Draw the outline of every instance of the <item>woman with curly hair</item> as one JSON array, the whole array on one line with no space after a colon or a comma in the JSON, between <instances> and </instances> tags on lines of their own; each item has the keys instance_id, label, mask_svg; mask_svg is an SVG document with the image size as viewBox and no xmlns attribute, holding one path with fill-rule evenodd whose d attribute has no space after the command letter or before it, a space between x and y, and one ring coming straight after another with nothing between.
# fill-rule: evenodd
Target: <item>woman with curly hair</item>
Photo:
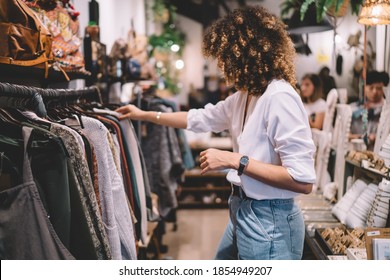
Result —
<instances>
[{"instance_id":1,"label":"woman with curly hair","mask_svg":"<svg viewBox=\"0 0 390 280\"><path fill-rule=\"evenodd\" d=\"M293 45L281 21L262 7L245 7L236 10L213 23L205 33L203 41L203 49L205 55L216 59L228 83L234 86L238 91L215 105L208 104L204 109L192 109L187 112L166 113L143 111L132 105L122 106L117 111L123 113L122 118L147 121L162 125L187 129L198 132L230 130L233 141L233 152L214 149L208 149L200 153L202 174L215 170L230 169L227 178L232 183L232 194L229 199L230 219L216 254L216 259L301 259L304 239L304 221L300 210L294 202L294 197L302 193L307 194L311 192L315 177L313 155L315 150L305 110L300 97L295 88L296 81L293 60L295 53Z\"/></svg>"}]
</instances>

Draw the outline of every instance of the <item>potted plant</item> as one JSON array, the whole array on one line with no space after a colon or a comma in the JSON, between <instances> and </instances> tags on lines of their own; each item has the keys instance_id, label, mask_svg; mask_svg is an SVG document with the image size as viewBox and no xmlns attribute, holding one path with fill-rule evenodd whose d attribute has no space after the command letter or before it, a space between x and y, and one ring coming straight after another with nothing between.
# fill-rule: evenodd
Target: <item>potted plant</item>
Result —
<instances>
[{"instance_id":1,"label":"potted plant","mask_svg":"<svg viewBox=\"0 0 390 280\"><path fill-rule=\"evenodd\" d=\"M363 4L363 0L284 0L281 5L281 12L282 16L287 15L291 10L295 11L300 10L301 21L303 19L310 5L315 5L317 13L317 21L320 22L326 14L331 16L340 17L345 15L350 6L352 14L358 15L360 8Z\"/></svg>"}]
</instances>

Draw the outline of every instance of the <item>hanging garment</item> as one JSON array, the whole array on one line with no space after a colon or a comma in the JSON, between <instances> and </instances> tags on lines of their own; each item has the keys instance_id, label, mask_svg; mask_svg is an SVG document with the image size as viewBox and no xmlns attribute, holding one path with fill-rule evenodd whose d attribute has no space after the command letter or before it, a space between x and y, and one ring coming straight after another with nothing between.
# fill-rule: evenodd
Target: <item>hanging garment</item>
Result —
<instances>
[{"instance_id":1,"label":"hanging garment","mask_svg":"<svg viewBox=\"0 0 390 280\"><path fill-rule=\"evenodd\" d=\"M23 175L23 184L9 188L0 192L0 259L75 259L65 247L58 237L49 220L48 215L40 199L39 193L33 179L29 158L27 154L27 149L30 139L32 128L23 127L23 144L24 152Z\"/></svg>"},{"instance_id":2,"label":"hanging garment","mask_svg":"<svg viewBox=\"0 0 390 280\"><path fill-rule=\"evenodd\" d=\"M39 125L41 126L34 129L48 134L50 139L59 139L61 142L67 155L67 159L66 163L68 168L68 178L71 214L70 223L70 239L68 248L72 254L77 259L83 259L87 260L98 259L102 259L101 253L97 250L95 245L97 237L94 231L91 217L86 204L88 200L85 196L71 160L68 151L64 145L62 139L44 129L50 130L53 123L52 123L40 118L35 114L31 112L22 112L24 116L28 117L31 121L35 121L35 125ZM58 180L63 181L67 180L57 176L53 177L49 177L46 181L38 181L38 185L44 190L47 188L47 181L54 185L59 185ZM36 182L40 177L33 173ZM60 205L57 201L52 203L56 207ZM33 171L41 165L37 164L38 167L33 166ZM41 194L45 194L45 191L39 191ZM76 145L81 142L75 140ZM32 162L38 162L32 158ZM89 146L84 143L84 147ZM51 157L50 153L47 157ZM61 198L65 200L65 196ZM51 203L43 203L45 205ZM45 171L42 167L41 170Z\"/></svg>"},{"instance_id":3,"label":"hanging garment","mask_svg":"<svg viewBox=\"0 0 390 280\"><path fill-rule=\"evenodd\" d=\"M151 193L151 189L147 174L146 167L144 163L144 157L142 153L142 150L132 123L130 120L118 120L120 114L114 111L105 110L93 108L94 112L105 114L105 117L111 120L116 123L120 127L123 134L124 141L128 147L131 160L134 166L134 170L136 178L137 186L137 193L140 198L140 202L142 219L142 232L143 230L142 238L146 238L147 233L147 220L152 221L158 220L158 218L152 210L153 207L152 202Z\"/></svg>"},{"instance_id":4,"label":"hanging garment","mask_svg":"<svg viewBox=\"0 0 390 280\"><path fill-rule=\"evenodd\" d=\"M160 215L166 217L172 209L176 209L178 205L176 195L177 183L184 171L184 168L176 134L173 128L162 126L151 123L146 123L146 136L142 138L142 150L145 157L147 159L146 166L149 176L149 180L151 187L151 191L157 194L159 198ZM147 110L156 111L168 112L170 110L167 107L161 104L150 102Z\"/></svg>"},{"instance_id":5,"label":"hanging garment","mask_svg":"<svg viewBox=\"0 0 390 280\"><path fill-rule=\"evenodd\" d=\"M136 252L134 234L132 221L127 203L125 197L125 193L122 178L117 171L113 156L110 147L108 136L110 135L108 130L100 121L87 117L82 117L82 121L84 125L83 132L87 135L95 149L97 158L99 173L99 188L101 196L102 208L103 213L102 216L105 228L109 239L112 255L114 259L137 259Z\"/></svg>"},{"instance_id":6,"label":"hanging garment","mask_svg":"<svg viewBox=\"0 0 390 280\"><path fill-rule=\"evenodd\" d=\"M100 212L101 215L102 213L100 195L99 191L98 166L97 162L96 153L93 146L90 144L90 140L84 135L82 131L78 130L76 131L82 136L84 143L86 155L87 162L88 164L92 182L96 198L96 200L98 204Z\"/></svg>"},{"instance_id":7,"label":"hanging garment","mask_svg":"<svg viewBox=\"0 0 390 280\"><path fill-rule=\"evenodd\" d=\"M135 173L133 163L132 163L127 143L122 131L119 125L114 121L106 116L98 116L97 118L101 121L111 126L115 131L118 137L118 141L120 146L122 165L122 172L125 179L126 184L126 189L125 189L131 204L131 207L136 219L134 220L137 239L138 241L141 237L141 222L140 224L141 216L141 210L138 192L137 189L137 183L135 177Z\"/></svg>"},{"instance_id":8,"label":"hanging garment","mask_svg":"<svg viewBox=\"0 0 390 280\"><path fill-rule=\"evenodd\" d=\"M138 143L134 129L129 120L123 120L119 122L130 150L130 156L131 156L135 172L137 183L137 188L139 196L141 209L141 239L144 245L146 244L147 234L147 202L146 204L147 199L151 202L151 197L150 193L146 193L145 183L142 171L141 156L139 152Z\"/></svg>"},{"instance_id":9,"label":"hanging garment","mask_svg":"<svg viewBox=\"0 0 390 280\"><path fill-rule=\"evenodd\" d=\"M98 206L86 160L83 155L85 154L77 139L79 136L75 131L65 126L54 123L52 123L50 130L52 133L58 136L63 140L70 157L70 161L76 175L80 187L79 192L80 196L83 197L82 204L85 211L88 215L86 216L93 241L99 259L111 259L112 257L108 240L101 217Z\"/></svg>"},{"instance_id":10,"label":"hanging garment","mask_svg":"<svg viewBox=\"0 0 390 280\"><path fill-rule=\"evenodd\" d=\"M183 129L175 129L177 135L179 147L182 155L182 158L184 166L187 170L191 169L195 167L195 162L192 153L191 149L186 138L186 136ZM159 103L164 105L172 109L173 111L174 112L178 112L177 107L175 103L171 101L165 99L159 98L154 98L152 102L157 104Z\"/></svg>"},{"instance_id":11,"label":"hanging garment","mask_svg":"<svg viewBox=\"0 0 390 280\"><path fill-rule=\"evenodd\" d=\"M34 180L40 196L41 201L47 212L51 223L58 236L64 245L69 249L70 235L70 218L71 214L70 205L69 188L67 164L67 154L61 140L48 132L35 126L32 132L30 144L27 148L27 152L29 156ZM7 123L1 123L0 126L2 131L0 143L0 149L2 153L15 167L16 173L12 176L22 176L17 174L22 174L23 162L23 150L17 144L20 138L19 133L22 123L17 124ZM13 182L18 178L11 178Z\"/></svg>"},{"instance_id":12,"label":"hanging garment","mask_svg":"<svg viewBox=\"0 0 390 280\"><path fill-rule=\"evenodd\" d=\"M117 135L113 132L111 132L111 138L113 142L113 147L110 148L114 151L113 152L114 160L119 174L121 174L121 164L120 153L121 155L120 147ZM137 220L134 213L132 209L132 207L128 198L128 196L126 196L126 199L131 216L134 224ZM137 238L137 236L134 237Z\"/></svg>"}]
</instances>

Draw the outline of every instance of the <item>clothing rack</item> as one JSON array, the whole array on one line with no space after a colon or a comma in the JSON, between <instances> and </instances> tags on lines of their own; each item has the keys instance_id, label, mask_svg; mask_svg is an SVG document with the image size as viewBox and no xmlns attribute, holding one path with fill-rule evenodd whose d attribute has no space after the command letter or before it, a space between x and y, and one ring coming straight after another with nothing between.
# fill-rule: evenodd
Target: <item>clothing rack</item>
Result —
<instances>
[{"instance_id":1,"label":"clothing rack","mask_svg":"<svg viewBox=\"0 0 390 280\"><path fill-rule=\"evenodd\" d=\"M135 235L135 225L132 224L131 211L140 208L139 204L130 206L125 187L133 188L136 175L125 183L121 179L123 166L117 163L126 161L126 166L130 166L130 160L137 157L130 158L127 149L130 137L124 131L122 127L112 121L120 134L120 138L107 138L108 130L103 130L105 122L97 123L98 119L106 117L105 121L110 121L109 116L101 114L92 121L92 117L84 117L89 120L83 123L80 116L74 119L79 120L82 133L77 132L69 128L64 130L66 117L57 122L49 118L45 120L40 120L31 114L23 114L12 109L34 112L40 117L53 117L57 112L48 110L57 106L65 106L86 101L93 107L100 107L95 102L103 103L98 87L91 87L79 90L65 89L45 89L16 85L8 83L0 83L0 107L6 108L7 118L2 118L2 140L1 158L13 159L15 163L5 170L12 170L13 166L21 166L19 160L24 161L13 149L9 149L5 140L11 139L13 135L12 125L16 125L15 132L30 131L35 142L28 140L24 149L20 146L23 151L34 148L34 159L27 166L41 166L39 160L43 157L47 159L57 156L51 165L63 176L50 176L50 171L38 180L40 188L50 194L39 198L49 199L50 203L42 203L49 206L45 209L37 207L37 211L44 210L59 214L50 215L54 222L47 221L48 228L53 227L53 232L59 235L57 242L63 242L66 248L76 257L82 259L109 259L114 258L137 259L137 254L135 242L145 232L141 230ZM110 202L112 198L109 193L103 200L100 194L100 190L106 194L109 184L101 184L95 179L109 172L116 186L123 192L115 194L115 209ZM118 223L113 216L115 211L121 211L120 229L127 233L119 237L111 235L104 230L103 219ZM26 255L42 258L73 258L73 256L61 256L62 251L53 250L53 257L39 253L33 250ZM17 185L21 179L24 169L13 177L17 178L5 186L10 188ZM97 204L104 201L111 211L103 212ZM109 140L117 139L116 154L112 151ZM146 223L147 209L145 205L145 211L136 216L138 221L143 217ZM12 251L12 247L8 253L14 256L26 256L18 250ZM67 112L72 115L77 115L78 111L69 107L69 111L57 111L61 113ZM11 240L15 240L11 229L7 235ZM52 189L49 180L55 181L54 185L60 187ZM50 195L60 189L59 197ZM127 248L122 249L120 243L122 239ZM12 143L19 143L18 135ZM52 239L48 238L41 242L51 242ZM37 144L36 139L45 140ZM15 123L12 115L16 112ZM146 202L146 194L141 199ZM65 201L62 205L55 201ZM42 217L50 217L44 212ZM65 221L58 222L63 216ZM97 164L103 168L97 170ZM98 155L103 160L98 162ZM144 188L143 184L139 184L140 188ZM72 216L69 210L72 206ZM38 239L35 244L40 244ZM110 254L115 251L115 256ZM74 136L79 133L79 137ZM19 217L23 214L18 213Z\"/></svg>"},{"instance_id":2,"label":"clothing rack","mask_svg":"<svg viewBox=\"0 0 390 280\"><path fill-rule=\"evenodd\" d=\"M59 102L70 103L81 100L95 101L96 102L102 103L102 99L99 88L95 86L91 86L93 87L89 87L82 89L75 90L73 89L37 89L39 94L41 95L45 104L50 101L54 100Z\"/></svg>"},{"instance_id":3,"label":"clothing rack","mask_svg":"<svg viewBox=\"0 0 390 280\"><path fill-rule=\"evenodd\" d=\"M0 107L3 108L8 107L12 107L20 109L26 109L35 112L38 116L43 117L47 115L46 108L43 101L42 97L37 91L30 87L24 86L20 86L7 83L0 83Z\"/></svg>"},{"instance_id":4,"label":"clothing rack","mask_svg":"<svg viewBox=\"0 0 390 280\"><path fill-rule=\"evenodd\" d=\"M68 113L72 115L69 119L75 115L75 119L80 122L81 129L87 128L87 122L81 121L83 119L77 114L82 110L88 111L93 116L102 122L102 126L110 126L115 133L111 133L118 135L118 143L121 149L117 154L126 170L122 175L125 180L123 183L126 199L132 201L132 194L126 194L127 190L130 192L136 191L140 200L132 204L132 211L139 222L133 226L134 233L125 236L135 236L143 241L138 246L140 250L140 257L147 258L147 249L151 240L156 248L160 248L160 243L161 237L157 238L155 228L160 215L150 209L154 208L151 198L151 190L150 177L147 171L146 163L150 163L151 160L145 161L138 155L142 151L140 143L136 143L137 137L141 141L141 125L138 125L138 133L136 136L130 124L128 132L125 131L127 125L115 123L112 116L90 112L91 108L100 108L100 104L94 104L93 102L103 103L99 89L95 86L79 90L65 89L44 89L27 86L23 86L0 82L0 107L9 109L14 108L23 111L31 111L36 113L40 117L47 117L49 122L56 122L51 119L60 118L61 126L68 117ZM141 107L142 98L148 93L140 87L137 89L136 102L137 106ZM68 133L58 127L50 126L58 137L66 136L63 138L67 140ZM76 104L84 102L86 101L86 105L84 109L70 106L66 109L57 111L55 107L64 107L71 104ZM84 182L80 178L85 177L74 170L70 175L75 177L75 182ZM98 184L98 181L91 181L87 180L82 186L86 186ZM169 177L169 186L177 181L177 179ZM10 117L14 112L17 117L23 116L16 111L10 110ZM83 259L84 255L76 250L76 256ZM70 147L71 152L73 147L70 143L68 138L67 143ZM30 118L31 114L24 114L25 117ZM44 123L38 121L39 125L43 125L46 130ZM6 117L3 123L5 127L7 121ZM154 165L150 165L150 170L153 170ZM114 167L114 163L106 166ZM90 127L89 133L94 133ZM138 158L140 164L135 164ZM123 203L119 205L128 205L128 203ZM172 168L177 166L172 163ZM7 130L3 130L5 136ZM179 151L174 155L180 155ZM93 158L88 156L87 160ZM94 165L84 165L90 167ZM155 221L151 225L150 221ZM173 149L167 149L168 152ZM162 188L159 184L157 187ZM94 174L99 176L99 173ZM133 148L131 151L129 147Z\"/></svg>"},{"instance_id":5,"label":"clothing rack","mask_svg":"<svg viewBox=\"0 0 390 280\"><path fill-rule=\"evenodd\" d=\"M21 109L27 109L35 112L38 116L43 117L47 115L46 108L51 107L52 103L65 105L70 104L77 103L81 100L94 101L102 104L102 99L99 88L95 86L77 90L71 89L45 89L11 84L7 83L0 83L0 107L13 107Z\"/></svg>"},{"instance_id":6,"label":"clothing rack","mask_svg":"<svg viewBox=\"0 0 390 280\"><path fill-rule=\"evenodd\" d=\"M133 91L136 96L136 106L139 108L141 108L141 102L143 93L142 89L137 82L134 87ZM137 123L137 135L140 146L141 146L142 142L142 136L141 125L142 125L140 120L138 120Z\"/></svg>"}]
</instances>

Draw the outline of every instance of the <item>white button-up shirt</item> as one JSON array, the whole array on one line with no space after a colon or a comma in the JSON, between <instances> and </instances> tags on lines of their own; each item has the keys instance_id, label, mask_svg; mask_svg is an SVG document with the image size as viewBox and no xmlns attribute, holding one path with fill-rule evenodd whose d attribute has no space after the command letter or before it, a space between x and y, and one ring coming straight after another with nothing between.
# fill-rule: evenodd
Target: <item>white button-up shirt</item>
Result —
<instances>
[{"instance_id":1,"label":"white button-up shirt","mask_svg":"<svg viewBox=\"0 0 390 280\"><path fill-rule=\"evenodd\" d=\"M188 113L188 122L187 129L196 132L204 132L209 131L218 132L228 129L232 137L233 151L246 155L255 160L262 162L285 167L293 179L300 182L315 183L314 155L315 149L312 138L307 116L300 97L290 84L283 80L273 80L269 85L262 96L253 96L248 105L244 128L243 121L246 102L248 95L240 92L236 93L215 105L207 104L204 109L191 109ZM259 200L270 199L283 199L295 197L298 193L278 188L255 179L244 174L238 176L236 170L230 170L227 176L228 181L242 187L248 197Z\"/></svg>"}]
</instances>

